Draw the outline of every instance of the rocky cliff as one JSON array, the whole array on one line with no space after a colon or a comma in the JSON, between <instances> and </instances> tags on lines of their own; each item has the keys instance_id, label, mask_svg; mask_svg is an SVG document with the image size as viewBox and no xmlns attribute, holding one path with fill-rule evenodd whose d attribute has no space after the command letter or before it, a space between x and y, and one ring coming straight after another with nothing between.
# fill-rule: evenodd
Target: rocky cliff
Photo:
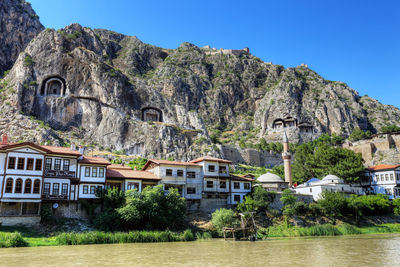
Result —
<instances>
[{"instance_id":1,"label":"rocky cliff","mask_svg":"<svg viewBox=\"0 0 400 267\"><path fill-rule=\"evenodd\" d=\"M400 110L394 107L383 105L368 97L361 97L344 83L326 80L305 65L289 68L262 61L247 50L216 50L208 47L200 48L187 42L175 49L164 49L141 42L138 38L100 29L92 29L73 24L60 30L46 29L34 38L18 57L11 71L1 82L1 98L0 131L7 131L12 140L25 140L66 144L72 142L100 149L119 150L148 157L172 158L185 160L205 154L220 156L238 146L252 148L262 137L268 142L279 141L283 128L288 132L292 141L299 142L310 140L325 132L347 136L355 126L375 132L383 125L399 124ZM257 161L264 165L265 159L257 154Z\"/></svg>"},{"instance_id":2,"label":"rocky cliff","mask_svg":"<svg viewBox=\"0 0 400 267\"><path fill-rule=\"evenodd\" d=\"M44 29L40 22L38 17L31 7L31 5L23 0L1 0L0 3L0 78L4 71L11 69L18 55L35 36Z\"/></svg>"}]
</instances>

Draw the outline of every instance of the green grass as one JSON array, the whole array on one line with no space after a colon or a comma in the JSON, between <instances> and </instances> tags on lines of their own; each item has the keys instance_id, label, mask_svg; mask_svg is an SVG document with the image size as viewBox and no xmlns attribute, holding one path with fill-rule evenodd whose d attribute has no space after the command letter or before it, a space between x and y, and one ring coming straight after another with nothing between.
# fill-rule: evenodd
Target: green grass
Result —
<instances>
[{"instance_id":1,"label":"green grass","mask_svg":"<svg viewBox=\"0 0 400 267\"><path fill-rule=\"evenodd\" d=\"M127 233L123 232L118 232L114 233L93 231L92 232L76 233L63 233L55 237L57 244L62 245L74 245L97 244L129 243L140 243L163 242L191 241L193 241L196 239L191 230L187 230L182 233L176 233L168 231L135 231Z\"/></svg>"},{"instance_id":2,"label":"green grass","mask_svg":"<svg viewBox=\"0 0 400 267\"><path fill-rule=\"evenodd\" d=\"M161 242L193 241L197 238L190 229L183 232L159 231L146 231L116 232L117 233L93 231L79 233L75 232L69 232L63 233L53 236L47 236L31 229L27 227L10 227L0 226L0 247L25 247L71 245L98 244L127 243ZM203 239L209 238L207 234L203 234Z\"/></svg>"},{"instance_id":3,"label":"green grass","mask_svg":"<svg viewBox=\"0 0 400 267\"><path fill-rule=\"evenodd\" d=\"M259 235L261 238L270 237L290 237L313 236L329 236L346 235L365 234L388 233L400 233L400 224L384 224L373 226L361 227L357 227L349 224L345 224L336 226L329 224L325 224L323 225L318 225L307 227L297 227L282 225L273 226L266 229L261 229Z\"/></svg>"}]
</instances>

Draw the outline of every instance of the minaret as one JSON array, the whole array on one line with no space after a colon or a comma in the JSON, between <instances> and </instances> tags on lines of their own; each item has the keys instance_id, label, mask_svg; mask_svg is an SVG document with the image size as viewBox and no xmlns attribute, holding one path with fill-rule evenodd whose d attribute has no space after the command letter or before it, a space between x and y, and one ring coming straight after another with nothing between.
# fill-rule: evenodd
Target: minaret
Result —
<instances>
[{"instance_id":1,"label":"minaret","mask_svg":"<svg viewBox=\"0 0 400 267\"><path fill-rule=\"evenodd\" d=\"M285 183L286 181L289 185L290 188L292 185L292 180L291 161L291 154L289 150L289 143L286 131L284 131L283 134L283 151L282 156L284 163Z\"/></svg>"}]
</instances>

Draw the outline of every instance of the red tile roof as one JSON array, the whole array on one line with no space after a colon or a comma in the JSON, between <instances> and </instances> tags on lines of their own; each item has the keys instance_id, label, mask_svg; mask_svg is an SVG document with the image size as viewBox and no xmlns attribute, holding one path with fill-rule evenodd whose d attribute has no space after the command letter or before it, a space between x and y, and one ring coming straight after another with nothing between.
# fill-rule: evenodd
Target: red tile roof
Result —
<instances>
[{"instance_id":1,"label":"red tile roof","mask_svg":"<svg viewBox=\"0 0 400 267\"><path fill-rule=\"evenodd\" d=\"M75 150L72 150L68 147L49 146L43 146L39 146L49 151L48 153L59 154L63 155L67 155L78 156L78 157L82 155L79 151Z\"/></svg>"},{"instance_id":2,"label":"red tile roof","mask_svg":"<svg viewBox=\"0 0 400 267\"><path fill-rule=\"evenodd\" d=\"M245 177L243 176L239 176L231 175L231 178L232 180L243 181L253 182L254 180L255 179Z\"/></svg>"},{"instance_id":3,"label":"red tile roof","mask_svg":"<svg viewBox=\"0 0 400 267\"><path fill-rule=\"evenodd\" d=\"M154 163L158 165L169 165L184 166L188 166L199 167L201 166L195 163L189 162L170 161L168 160L159 160L151 159L149 160L148 160L144 167L143 166L142 170L146 170L148 166L152 163Z\"/></svg>"},{"instance_id":4,"label":"red tile roof","mask_svg":"<svg viewBox=\"0 0 400 267\"><path fill-rule=\"evenodd\" d=\"M128 179L132 179L151 180L161 180L156 175L150 172L146 171L137 171L125 169L113 169L107 168L107 178L111 178Z\"/></svg>"},{"instance_id":5,"label":"red tile roof","mask_svg":"<svg viewBox=\"0 0 400 267\"><path fill-rule=\"evenodd\" d=\"M226 163L230 164L233 162L229 160L221 159L217 158L208 156L203 156L205 157L202 157L195 159L189 162L197 163L198 162L205 161L209 161L222 163Z\"/></svg>"},{"instance_id":6,"label":"red tile roof","mask_svg":"<svg viewBox=\"0 0 400 267\"><path fill-rule=\"evenodd\" d=\"M79 160L79 163L84 164L89 164L106 165L111 165L111 163L107 160L103 158L99 157L94 157L84 156L82 160Z\"/></svg>"},{"instance_id":7,"label":"red tile roof","mask_svg":"<svg viewBox=\"0 0 400 267\"><path fill-rule=\"evenodd\" d=\"M116 164L112 164L110 165L106 168L111 169L121 169L132 170L131 167L127 166L128 165Z\"/></svg>"},{"instance_id":8,"label":"red tile roof","mask_svg":"<svg viewBox=\"0 0 400 267\"><path fill-rule=\"evenodd\" d=\"M381 165L374 166L370 167L368 167L368 170L373 171L390 170L396 169L396 168L400 167L400 164L394 165L381 164Z\"/></svg>"}]
</instances>

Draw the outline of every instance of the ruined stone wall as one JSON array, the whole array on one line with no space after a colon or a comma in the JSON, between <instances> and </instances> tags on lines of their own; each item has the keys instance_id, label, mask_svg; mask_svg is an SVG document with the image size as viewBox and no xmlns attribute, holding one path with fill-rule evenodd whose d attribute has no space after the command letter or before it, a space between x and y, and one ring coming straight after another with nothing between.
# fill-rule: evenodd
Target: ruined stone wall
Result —
<instances>
[{"instance_id":1,"label":"ruined stone wall","mask_svg":"<svg viewBox=\"0 0 400 267\"><path fill-rule=\"evenodd\" d=\"M281 156L282 155L267 151L260 151L253 149L242 149L234 147L227 145L222 145L221 150L223 158L230 160L235 164L245 164L255 166L261 166L272 167L278 165L282 165L283 161Z\"/></svg>"}]
</instances>

